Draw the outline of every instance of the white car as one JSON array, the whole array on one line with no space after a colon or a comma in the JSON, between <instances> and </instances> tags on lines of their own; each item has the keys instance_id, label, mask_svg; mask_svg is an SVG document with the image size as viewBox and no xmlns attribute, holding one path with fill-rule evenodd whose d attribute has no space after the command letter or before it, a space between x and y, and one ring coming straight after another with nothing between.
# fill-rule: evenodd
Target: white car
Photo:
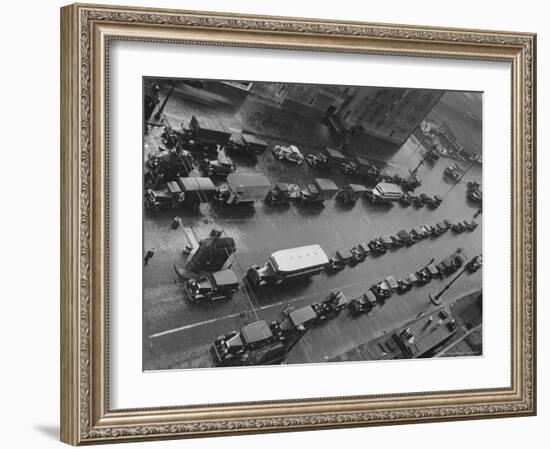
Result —
<instances>
[{"instance_id":1,"label":"white car","mask_svg":"<svg viewBox=\"0 0 550 449\"><path fill-rule=\"evenodd\" d=\"M304 157L300 150L294 145L287 146L279 145L275 145L272 150L274 157L280 160L286 159L287 160L295 163L299 165L303 164L304 160Z\"/></svg>"}]
</instances>

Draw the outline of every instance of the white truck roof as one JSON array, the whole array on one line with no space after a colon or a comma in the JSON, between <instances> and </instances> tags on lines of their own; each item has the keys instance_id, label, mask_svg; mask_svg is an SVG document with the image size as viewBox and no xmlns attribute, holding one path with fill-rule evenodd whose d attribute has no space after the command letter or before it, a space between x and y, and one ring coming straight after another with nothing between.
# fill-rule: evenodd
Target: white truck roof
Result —
<instances>
[{"instance_id":1,"label":"white truck roof","mask_svg":"<svg viewBox=\"0 0 550 449\"><path fill-rule=\"evenodd\" d=\"M283 272L293 272L312 267L328 264L328 257L319 244L311 245L281 250L272 253L270 259L271 263L276 271Z\"/></svg>"}]
</instances>

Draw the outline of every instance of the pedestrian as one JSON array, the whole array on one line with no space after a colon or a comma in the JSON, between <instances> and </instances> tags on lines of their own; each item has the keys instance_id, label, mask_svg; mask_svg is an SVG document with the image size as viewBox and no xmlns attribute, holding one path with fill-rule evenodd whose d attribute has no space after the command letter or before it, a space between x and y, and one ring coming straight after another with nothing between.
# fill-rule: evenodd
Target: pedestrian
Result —
<instances>
[{"instance_id":1,"label":"pedestrian","mask_svg":"<svg viewBox=\"0 0 550 449\"><path fill-rule=\"evenodd\" d=\"M144 259L144 265L148 265L149 260L153 257L155 252L155 248L150 248L146 253Z\"/></svg>"}]
</instances>

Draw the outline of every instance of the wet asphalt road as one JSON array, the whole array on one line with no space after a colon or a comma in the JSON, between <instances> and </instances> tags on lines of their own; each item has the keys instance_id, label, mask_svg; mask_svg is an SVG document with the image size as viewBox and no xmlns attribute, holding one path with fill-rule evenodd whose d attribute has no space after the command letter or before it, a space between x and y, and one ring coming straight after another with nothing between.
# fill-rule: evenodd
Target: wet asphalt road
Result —
<instances>
[{"instance_id":1,"label":"wet asphalt road","mask_svg":"<svg viewBox=\"0 0 550 449\"><path fill-rule=\"evenodd\" d=\"M434 166L424 165L417 170L423 184L415 193L438 194L445 198L439 209L404 207L398 204L391 206L375 206L362 198L352 207L343 207L335 201L328 201L322 208L297 205L271 207L259 202L252 207L217 207L203 204L198 214L183 210L146 213L144 223L144 248L156 247L155 256L144 270L143 327L144 370L213 366L209 346L216 337L258 319L274 320L288 303L298 307L323 299L330 291L340 289L349 297L359 296L375 282L393 274L398 279L420 268L433 258L440 261L461 247L466 256L473 257L481 252L482 226L471 233L456 234L449 232L440 237L427 239L412 246L393 250L380 257L369 257L362 263L334 274L323 273L309 280L264 291L246 293L247 289L241 288L232 299L208 307L191 305L183 299L180 282L173 269L174 262L181 258L181 251L186 242L182 228L174 230L170 227L176 214L181 217L185 226L193 228L199 237L206 236L214 224L224 229L225 233L235 239L237 248L232 267L241 276L252 264L264 264L271 253L279 249L316 243L321 245L329 256L339 248L349 248L360 242L423 224L433 224L446 218L452 221L471 219L477 207L466 200L466 180L481 180L481 166L473 166L462 183L455 186L444 178L443 171L453 160L442 158ZM369 313L356 318L345 312L335 319L308 332L288 357L287 363L322 362L399 325L432 307L426 295L442 288L446 282L436 280L427 286L416 288L404 295L396 295ZM276 160L268 150L256 163L246 158L233 158L240 172L262 172L273 182L294 182L303 186L316 177L330 177L341 187L353 180L338 171L327 171ZM412 138L387 161L402 167L414 168L421 158L417 142ZM481 270L472 275L465 274L446 293L443 300L450 302L463 294L479 289L481 285ZM146 140L146 151L155 151L158 141L159 130L153 130ZM189 114L189 106L173 102L170 114ZM301 146L305 151L318 148Z\"/></svg>"}]
</instances>

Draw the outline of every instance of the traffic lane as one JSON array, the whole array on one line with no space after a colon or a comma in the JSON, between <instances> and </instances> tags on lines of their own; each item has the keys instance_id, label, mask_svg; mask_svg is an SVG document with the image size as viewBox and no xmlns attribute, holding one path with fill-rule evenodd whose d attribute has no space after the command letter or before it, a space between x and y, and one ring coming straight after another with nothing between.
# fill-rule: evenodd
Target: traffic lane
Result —
<instances>
[{"instance_id":1,"label":"traffic lane","mask_svg":"<svg viewBox=\"0 0 550 449\"><path fill-rule=\"evenodd\" d=\"M196 227L197 231L206 235L214 222L225 230L226 234L234 238L237 245L236 262L233 267L240 275L244 275L246 269L252 265L265 263L272 252L280 249L314 243L320 243L329 254L340 248L348 248L362 241L366 241L384 234L394 234L401 228L410 229L421 224L432 224L446 217L457 221L470 217L460 212L461 207L452 207L451 201L444 202L437 210L431 211L425 208L417 210L413 207L406 208L396 205L388 209L372 205L363 199L352 210L340 211L334 201L327 202L324 208L305 208L298 206L292 206L283 210L276 210L261 203L247 209L246 214L252 214L253 219L241 218L243 208L226 207L217 216L211 213L211 208L202 208L207 212L192 216L184 217L183 222ZM156 237L154 239L166 238L165 246L171 250L164 265L158 264L159 278L157 282L172 282L175 277L172 264L181 258L180 248L184 246L183 233L178 230L174 231L170 229L171 215L167 214L162 219L156 218L157 230L146 234ZM170 316L154 329L191 322L195 319L194 312L186 313L179 313L169 308ZM287 290L287 295L304 294L310 288L308 283L302 283ZM469 245L462 243L456 247L466 247L470 256L480 252L481 244L480 240ZM258 294L261 303L279 300L280 295ZM425 246L427 242L421 242L413 247L399 250L400 256L403 251L416 255L418 249ZM228 307L222 307L210 312L217 315L226 311ZM353 277L342 281L341 286L356 282ZM450 248L441 247L440 253L451 252ZM434 250L430 249L423 257L427 260ZM432 240L442 242L447 239L443 236ZM454 190L451 195L459 195L459 190ZM152 272L153 268L147 267L146 273ZM391 257L392 251L384 258ZM208 226L202 226L206 220ZM476 233L481 233L479 227Z\"/></svg>"},{"instance_id":2,"label":"traffic lane","mask_svg":"<svg viewBox=\"0 0 550 449\"><path fill-rule=\"evenodd\" d=\"M352 315L349 310L345 310L336 318L313 327L294 348L287 359L287 363L314 363L323 362L383 334L403 325L413 317L422 314L427 314L440 308L429 301L428 295L441 290L448 280L433 280L429 285L417 287L403 295L394 294L391 298L373 308L370 312L359 316ZM258 319L264 319L268 322L280 318L282 310L286 305L291 305L296 309L311 304L311 297L295 297L289 302L267 305L256 310L257 314L250 313L229 315L224 317L210 319L184 327L170 334L151 338L146 348L145 367L148 370L215 366L215 361L210 352L211 345L216 337L238 329ZM463 275L470 277L470 284L474 286L472 290L467 290L463 284L460 288L452 287L443 298L443 304L451 304L465 293L479 289L481 278L481 270L476 273ZM341 289L349 298L353 297L357 289L346 287Z\"/></svg>"},{"instance_id":3,"label":"traffic lane","mask_svg":"<svg viewBox=\"0 0 550 449\"><path fill-rule=\"evenodd\" d=\"M349 311L345 311L336 318L311 329L293 349L287 358L287 363L315 363L324 362L350 350L359 345L386 334L404 325L413 318L420 315L428 315L443 307L434 305L429 298L429 294L437 293L445 287L452 277L441 280L437 279L426 285L417 287L403 295L395 294L384 302L365 314L355 317ZM448 291L442 297L442 305L450 305L464 295L478 291L481 287L481 270L473 274L464 274L469 278L467 282L458 281L460 285L450 287Z\"/></svg>"},{"instance_id":4,"label":"traffic lane","mask_svg":"<svg viewBox=\"0 0 550 449\"><path fill-rule=\"evenodd\" d=\"M421 241L412 246L391 250L385 255L378 257L369 257L363 262L336 273L324 272L312 278L281 286L257 289L242 288L228 301L220 301L209 307L203 306L194 306L184 298L180 280L173 280L170 284L145 289L144 314L149 333L159 332L210 319L238 313L269 304L287 302L297 297L308 298L310 303L322 299L331 291L345 288L351 295L358 296L374 283L390 275L401 278L425 265L434 257L437 263L459 249L468 257L476 256L479 249L481 233L477 230L472 233L455 234L450 231L442 236ZM250 259L256 259L255 253L245 253L238 256L239 263L232 266L235 271L242 279L248 265L246 255ZM466 278L462 283L465 289L473 287Z\"/></svg>"},{"instance_id":5,"label":"traffic lane","mask_svg":"<svg viewBox=\"0 0 550 449\"><path fill-rule=\"evenodd\" d=\"M262 289L251 292L242 288L230 300L218 302L210 307L202 305L194 306L184 299L181 288L174 288L172 292L168 291L162 299L157 296L150 303L150 308L145 307L145 319L147 335L187 326L189 330L198 328L202 322L214 325L214 329L209 338L214 338L222 329L217 327L226 320L245 314L251 318L256 318L254 311L270 310L270 304L278 307L277 313L288 304L309 304L322 299L332 291L340 289L349 297L355 297L363 293L374 283L390 275L394 276L398 279L421 268L433 258L438 262L450 255L459 247L467 257L473 257L478 249L481 233L477 231L456 235L450 232L438 238L421 241L413 246L393 250L380 257L369 257L363 262L353 267L347 267L342 271L332 274L325 272L310 279L269 289ZM457 284L462 291L479 288L481 280L475 276L465 276ZM411 309L407 306L415 303L407 302L400 307L406 317L417 313L417 309ZM255 306L251 307L250 298Z\"/></svg>"}]
</instances>

